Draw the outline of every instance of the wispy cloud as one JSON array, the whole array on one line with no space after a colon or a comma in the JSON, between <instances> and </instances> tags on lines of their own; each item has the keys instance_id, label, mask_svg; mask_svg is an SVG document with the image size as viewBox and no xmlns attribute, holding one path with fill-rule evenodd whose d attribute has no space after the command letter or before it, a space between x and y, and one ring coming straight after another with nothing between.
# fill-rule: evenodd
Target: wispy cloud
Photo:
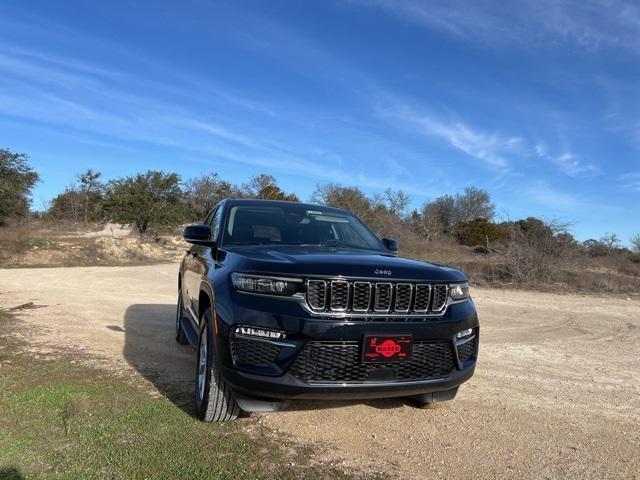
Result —
<instances>
[{"instance_id":1,"label":"wispy cloud","mask_svg":"<svg viewBox=\"0 0 640 480\"><path fill-rule=\"evenodd\" d=\"M459 119L451 115L435 114L427 108L421 108L409 105L418 105L417 101L399 97L379 89L373 97L372 107L377 115L395 126L416 131L429 138L441 139L451 148L463 153L502 174L515 172L515 161L524 159L533 160L539 159L555 165L559 171L570 177L591 177L601 174L601 170L598 166L583 159L566 147L569 142L561 134L561 144L565 146L559 154L551 153L547 143L518 133L489 130ZM556 130L563 130L558 126Z\"/></svg>"},{"instance_id":2,"label":"wispy cloud","mask_svg":"<svg viewBox=\"0 0 640 480\"><path fill-rule=\"evenodd\" d=\"M512 0L507 4L485 0L470 1L454 0L444 2L433 0L350 0L354 3L382 8L410 22L416 23L430 29L441 31L462 39L468 39L503 46L505 42L527 45L544 43L551 44L565 43L580 48L592 50L611 46L624 48L640 53L640 6L637 2L621 0L587 2L580 0Z\"/></svg>"},{"instance_id":3,"label":"wispy cloud","mask_svg":"<svg viewBox=\"0 0 640 480\"><path fill-rule=\"evenodd\" d=\"M640 172L633 172L622 175L618 178L621 183L622 187L625 191L636 192L640 192Z\"/></svg>"},{"instance_id":4,"label":"wispy cloud","mask_svg":"<svg viewBox=\"0 0 640 480\"><path fill-rule=\"evenodd\" d=\"M506 170L509 166L509 155L518 150L522 139L515 136L506 136L496 132L487 132L474 127L462 121L453 119L445 119L433 114L418 112L405 104L396 102L389 104L376 106L377 113L384 118L411 128L427 136L443 140L452 148L461 152L497 170Z\"/></svg>"},{"instance_id":5,"label":"wispy cloud","mask_svg":"<svg viewBox=\"0 0 640 480\"><path fill-rule=\"evenodd\" d=\"M602 172L597 166L581 161L576 154L566 151L564 153L557 155L553 155L549 154L546 145L541 143L535 144L535 151L537 156L542 159L550 162L556 165L562 172L571 177L575 177L594 176Z\"/></svg>"},{"instance_id":6,"label":"wispy cloud","mask_svg":"<svg viewBox=\"0 0 640 480\"><path fill-rule=\"evenodd\" d=\"M398 180L396 176L402 174L396 161L382 159L383 170L374 172L354 170L353 164L343 164L340 155L327 147L315 148L306 141L297 146L289 138L295 138L296 124L288 119L279 119L276 130L267 122L239 122L237 117L226 118L224 124L215 120L221 112L228 111L228 103L245 107L252 119L260 108L248 100L246 106L236 95L220 92L219 103L210 111L198 102L183 102L174 97L161 95L156 88L142 92L135 89L121 87L114 79L121 74L116 68L110 75L107 67L67 57L47 58L46 54L2 46L0 53L0 115L29 121L43 128L63 129L68 136L72 131L77 139L92 137L105 146L111 142L114 147L134 142L144 149L144 144L164 147L180 153L183 158L199 158L203 164L208 156L212 165L223 163L239 164L307 178L341 182L346 178L356 178L364 188L403 187L406 191L424 194L425 187ZM199 80L172 78L172 89L190 91L196 96L206 91L207 85ZM127 85L144 84L145 80L127 72ZM259 112L272 116L271 112Z\"/></svg>"}]
</instances>

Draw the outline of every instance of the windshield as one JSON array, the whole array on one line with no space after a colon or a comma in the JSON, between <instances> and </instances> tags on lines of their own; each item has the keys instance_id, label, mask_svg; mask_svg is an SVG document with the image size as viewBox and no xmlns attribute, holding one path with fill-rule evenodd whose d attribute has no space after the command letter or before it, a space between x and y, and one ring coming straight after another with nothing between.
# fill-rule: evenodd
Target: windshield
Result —
<instances>
[{"instance_id":1,"label":"windshield","mask_svg":"<svg viewBox=\"0 0 640 480\"><path fill-rule=\"evenodd\" d=\"M225 229L223 244L228 245L260 245L265 244L288 245L310 245L332 247L342 246L365 249L382 250L380 241L364 224L351 214L338 213L319 207L283 204L282 206L262 206L240 205L231 207Z\"/></svg>"}]
</instances>

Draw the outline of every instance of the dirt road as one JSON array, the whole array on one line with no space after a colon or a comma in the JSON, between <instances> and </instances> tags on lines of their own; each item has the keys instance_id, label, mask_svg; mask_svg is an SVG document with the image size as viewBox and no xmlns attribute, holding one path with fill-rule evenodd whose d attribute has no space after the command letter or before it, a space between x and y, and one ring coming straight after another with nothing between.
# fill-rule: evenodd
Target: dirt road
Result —
<instances>
[{"instance_id":1,"label":"dirt road","mask_svg":"<svg viewBox=\"0 0 640 480\"><path fill-rule=\"evenodd\" d=\"M321 456L372 472L393 472L403 478L640 478L640 301L602 297L565 296L526 292L477 289L474 293L481 319L481 356L474 378L462 387L455 401L429 409L417 409L398 400L371 401L365 404L330 402L295 403L287 412L255 415L241 421L251 423L257 421L306 443L320 445ZM143 267L100 267L0 270L0 307L12 307L32 301L36 307L19 312L34 345L43 350L74 347L86 351L88 357L145 378L153 385L152 391L165 395L182 408L190 409L194 352L173 342L173 330L177 268L174 264Z\"/></svg>"}]
</instances>

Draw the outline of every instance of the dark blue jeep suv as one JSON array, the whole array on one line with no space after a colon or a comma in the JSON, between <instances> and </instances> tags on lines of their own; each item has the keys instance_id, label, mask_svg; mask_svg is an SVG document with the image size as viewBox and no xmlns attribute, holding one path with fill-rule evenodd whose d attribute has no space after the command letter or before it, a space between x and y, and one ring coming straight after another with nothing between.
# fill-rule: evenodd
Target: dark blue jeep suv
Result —
<instances>
[{"instance_id":1,"label":"dark blue jeep suv","mask_svg":"<svg viewBox=\"0 0 640 480\"><path fill-rule=\"evenodd\" d=\"M465 275L453 268L397 257L398 242L377 236L352 213L339 209L293 202L227 199L221 202L201 224L185 227L184 239L192 245L182 261L178 281L179 290L175 333L177 342L197 347L197 366L195 378L196 411L203 421L225 421L234 419L240 411L272 411L280 408L287 399L364 399L407 396L422 405L454 398L459 386L473 375L478 351L479 323Z\"/></svg>"}]
</instances>

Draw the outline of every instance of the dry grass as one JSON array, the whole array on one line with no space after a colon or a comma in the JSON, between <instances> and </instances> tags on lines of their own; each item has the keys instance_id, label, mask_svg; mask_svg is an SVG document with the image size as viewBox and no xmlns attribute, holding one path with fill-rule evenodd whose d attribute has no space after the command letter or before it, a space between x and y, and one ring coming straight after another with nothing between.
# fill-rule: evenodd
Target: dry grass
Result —
<instances>
[{"instance_id":1,"label":"dry grass","mask_svg":"<svg viewBox=\"0 0 640 480\"><path fill-rule=\"evenodd\" d=\"M640 263L634 263L628 254L619 253L603 257L593 257L575 254L557 258L541 256L536 250L499 250L485 251L460 245L451 238L444 236L428 243L414 235L400 235L401 254L430 262L451 265L464 271L475 285L504 286L549 291L561 289L578 292L603 292L630 295L640 295ZM0 229L0 267L123 265L136 265L179 261L187 246L175 231L162 236L155 235L141 238L118 225L86 224L63 222L33 221Z\"/></svg>"},{"instance_id":2,"label":"dry grass","mask_svg":"<svg viewBox=\"0 0 640 480\"><path fill-rule=\"evenodd\" d=\"M632 262L628 256L622 254L595 258L584 255L575 255L560 259L544 258L536 251L527 252L518 256L506 254L502 251L492 251L488 253L480 253L474 248L462 246L447 238L443 238L426 245L411 243L402 248L401 254L430 262L445 264L461 269L470 279L473 284L484 286L521 288L545 291L555 291L559 289L576 292L611 293L633 296L640 296L640 264Z\"/></svg>"}]
</instances>

